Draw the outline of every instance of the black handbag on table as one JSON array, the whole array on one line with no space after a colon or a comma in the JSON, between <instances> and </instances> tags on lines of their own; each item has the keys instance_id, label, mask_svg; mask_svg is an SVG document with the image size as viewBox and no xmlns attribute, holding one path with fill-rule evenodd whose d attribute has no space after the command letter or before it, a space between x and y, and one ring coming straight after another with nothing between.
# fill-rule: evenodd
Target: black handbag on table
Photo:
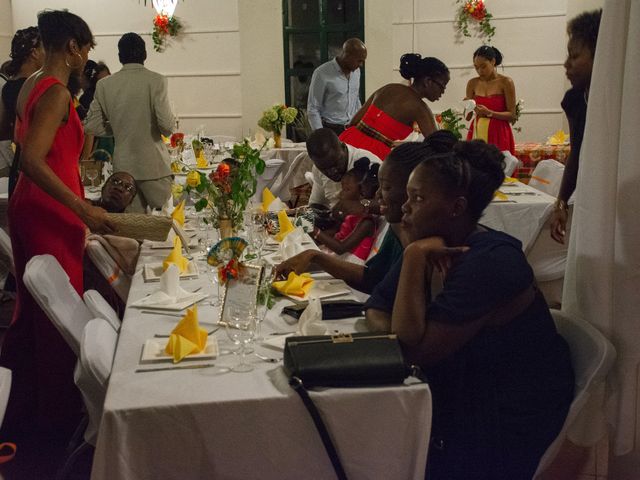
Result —
<instances>
[{"instance_id":1,"label":"black handbag on table","mask_svg":"<svg viewBox=\"0 0 640 480\"><path fill-rule=\"evenodd\" d=\"M286 338L284 353L284 370L290 378L290 385L298 393L311 416L339 480L343 480L347 478L336 450L318 410L308 394L306 387L320 386L351 387L402 384L407 377L416 373L416 367L410 367L405 362L397 336L392 334L356 333L331 336L296 336Z\"/></svg>"},{"instance_id":2,"label":"black handbag on table","mask_svg":"<svg viewBox=\"0 0 640 480\"><path fill-rule=\"evenodd\" d=\"M360 317L364 316L364 303L353 300L325 300L321 302L322 312L322 320L332 320L350 318ZM296 304L283 307L282 313L298 320L308 305L308 302L303 302Z\"/></svg>"}]
</instances>

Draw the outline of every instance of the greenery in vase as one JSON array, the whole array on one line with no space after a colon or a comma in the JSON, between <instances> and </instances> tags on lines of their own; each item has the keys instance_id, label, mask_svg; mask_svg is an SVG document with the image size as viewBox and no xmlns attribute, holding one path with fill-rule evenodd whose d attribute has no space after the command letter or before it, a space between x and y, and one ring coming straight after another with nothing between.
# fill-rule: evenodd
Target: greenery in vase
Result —
<instances>
[{"instance_id":1,"label":"greenery in vase","mask_svg":"<svg viewBox=\"0 0 640 480\"><path fill-rule=\"evenodd\" d=\"M216 170L208 175L192 167L189 170L184 191L191 193L196 198L195 209L199 212L204 210L209 212L208 221L216 228L220 228L220 220L230 220L233 226L241 226L243 219L243 214L250 199L256 192L257 176L263 174L265 167L265 162L261 159L260 154L264 145L258 149L252 147L246 138L242 143L235 144L229 152L230 156L219 164Z\"/></svg>"},{"instance_id":2,"label":"greenery in vase","mask_svg":"<svg viewBox=\"0 0 640 480\"><path fill-rule=\"evenodd\" d=\"M455 25L458 33L466 37L472 37L469 28L469 22L477 22L477 28L480 36L486 38L487 43L490 43L492 38L495 34L495 27L491 24L492 14L488 12L483 0L456 0L456 4L460 5L456 14Z\"/></svg>"},{"instance_id":3,"label":"greenery in vase","mask_svg":"<svg viewBox=\"0 0 640 480\"><path fill-rule=\"evenodd\" d=\"M466 125L461 113L457 112L450 108L442 112L436 116L436 120L439 125L441 129L449 130L455 135L457 139L463 139L463 131L467 129Z\"/></svg>"},{"instance_id":4,"label":"greenery in vase","mask_svg":"<svg viewBox=\"0 0 640 480\"><path fill-rule=\"evenodd\" d=\"M293 123L297 116L298 110L293 107L288 107L283 104L276 104L264 111L258 122L258 126L267 131L279 134L284 126L288 124Z\"/></svg>"}]
</instances>

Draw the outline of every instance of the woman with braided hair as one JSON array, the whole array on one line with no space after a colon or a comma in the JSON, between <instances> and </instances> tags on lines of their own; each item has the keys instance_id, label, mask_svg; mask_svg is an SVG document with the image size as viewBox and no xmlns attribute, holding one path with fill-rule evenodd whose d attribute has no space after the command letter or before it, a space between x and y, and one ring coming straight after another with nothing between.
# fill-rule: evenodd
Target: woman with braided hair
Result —
<instances>
[{"instance_id":1,"label":"woman with braided hair","mask_svg":"<svg viewBox=\"0 0 640 480\"><path fill-rule=\"evenodd\" d=\"M426 137L438 129L431 110L423 100L436 101L443 95L450 79L449 70L443 62L433 57L422 58L419 54L409 53L402 56L400 60L400 75L411 82L409 86L397 83L386 85L375 91L350 122L349 127L339 136L342 141L352 146L370 151L384 161L396 141L406 139L413 131L414 122L418 125L422 134Z\"/></svg>"}]
</instances>

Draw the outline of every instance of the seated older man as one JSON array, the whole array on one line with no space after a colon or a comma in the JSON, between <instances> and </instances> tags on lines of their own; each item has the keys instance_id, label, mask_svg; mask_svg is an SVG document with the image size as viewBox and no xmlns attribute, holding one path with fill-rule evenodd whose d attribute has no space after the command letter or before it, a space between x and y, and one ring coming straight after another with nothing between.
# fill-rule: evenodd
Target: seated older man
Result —
<instances>
[{"instance_id":1,"label":"seated older man","mask_svg":"<svg viewBox=\"0 0 640 480\"><path fill-rule=\"evenodd\" d=\"M308 205L315 208L333 208L338 201L341 188L341 180L344 174L353 167L356 160L367 156L371 162L381 163L380 159L369 151L355 148L340 141L337 135L331 130L327 128L320 128L311 134L306 143L308 154L314 165L313 170L314 181Z\"/></svg>"},{"instance_id":2,"label":"seated older man","mask_svg":"<svg viewBox=\"0 0 640 480\"><path fill-rule=\"evenodd\" d=\"M101 198L92 203L103 208L108 212L113 213L123 213L127 207L131 204L137 193L137 189L135 181L132 175L126 172L121 171L113 174L106 180L102 188L101 194Z\"/></svg>"}]
</instances>

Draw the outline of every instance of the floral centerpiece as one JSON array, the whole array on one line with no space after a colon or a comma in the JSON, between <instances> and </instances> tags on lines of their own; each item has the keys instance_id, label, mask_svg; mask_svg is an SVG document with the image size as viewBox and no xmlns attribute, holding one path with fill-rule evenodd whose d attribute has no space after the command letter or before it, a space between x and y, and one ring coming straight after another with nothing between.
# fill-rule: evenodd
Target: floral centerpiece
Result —
<instances>
[{"instance_id":1,"label":"floral centerpiece","mask_svg":"<svg viewBox=\"0 0 640 480\"><path fill-rule=\"evenodd\" d=\"M293 107L288 107L283 104L276 104L264 111L258 122L258 126L269 132L273 132L276 148L281 148L281 130L285 125L293 123L297 116L298 110Z\"/></svg>"},{"instance_id":2,"label":"floral centerpiece","mask_svg":"<svg viewBox=\"0 0 640 480\"><path fill-rule=\"evenodd\" d=\"M472 37L469 28L470 22L475 22L480 37L485 37L488 44L495 34L495 27L491 25L492 14L488 12L483 0L456 0L456 4L459 5L455 20L455 26L459 34L468 37Z\"/></svg>"},{"instance_id":3,"label":"floral centerpiece","mask_svg":"<svg viewBox=\"0 0 640 480\"><path fill-rule=\"evenodd\" d=\"M463 115L456 110L450 108L436 115L436 121L441 129L450 130L459 140L463 138L463 131L467 129Z\"/></svg>"},{"instance_id":4,"label":"floral centerpiece","mask_svg":"<svg viewBox=\"0 0 640 480\"><path fill-rule=\"evenodd\" d=\"M242 224L243 214L250 199L255 194L257 182L257 176L264 172L265 163L260 156L261 149L253 148L246 138L242 143L235 144L229 152L230 156L218 165L217 169L208 175L191 167L187 175L185 191L192 193L196 200L195 207L196 211L208 211L207 221L216 228L220 228L222 238L232 236L232 231L238 226Z\"/></svg>"}]
</instances>

